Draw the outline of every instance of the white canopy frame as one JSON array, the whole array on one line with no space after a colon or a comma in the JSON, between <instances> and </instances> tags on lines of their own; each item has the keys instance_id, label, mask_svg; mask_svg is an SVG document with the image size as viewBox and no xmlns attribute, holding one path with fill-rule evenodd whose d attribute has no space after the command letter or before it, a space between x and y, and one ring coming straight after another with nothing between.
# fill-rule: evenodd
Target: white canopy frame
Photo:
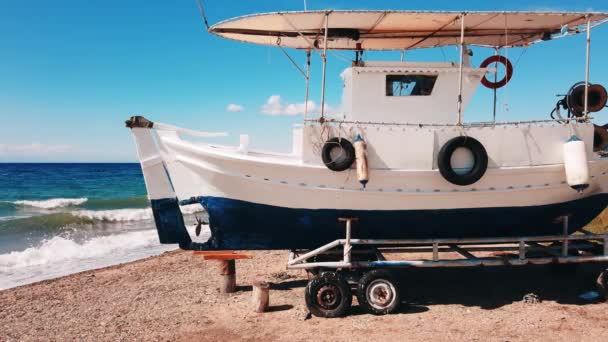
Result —
<instances>
[{"instance_id":1,"label":"white canopy frame","mask_svg":"<svg viewBox=\"0 0 608 342\"><path fill-rule=\"evenodd\" d=\"M458 21L464 13L467 17L467 45L472 46L497 47L508 47L526 46L547 40L561 38L564 27L569 35L584 32L583 26L589 21L595 26L605 23L608 18L608 13L588 12L486 12L464 11L453 12L421 11L361 11L325 10L323 11L305 11L262 13L233 18L218 23L208 28L211 33L224 38L264 45L275 45L276 39L280 37L284 47L319 50L324 39L323 24L327 15L329 20L328 49L355 50L359 45L361 50L406 50L459 44L460 26ZM505 41L503 28L505 15L509 17L509 40Z\"/></svg>"},{"instance_id":2,"label":"white canopy frame","mask_svg":"<svg viewBox=\"0 0 608 342\"><path fill-rule=\"evenodd\" d=\"M589 113L588 108L588 96L589 84L590 62L590 55L591 33L591 21L588 15L587 19L586 32L586 56L585 75L584 108L584 118L587 118Z\"/></svg>"},{"instance_id":3,"label":"white canopy frame","mask_svg":"<svg viewBox=\"0 0 608 342\"><path fill-rule=\"evenodd\" d=\"M459 77L457 107L457 125L462 126L463 122L462 93L463 69L467 45L493 48L496 52L499 48L526 47L543 41L561 38L570 34L586 33L586 52L584 118L588 118L588 100L591 29L608 22L608 13L554 12L467 12L391 11L327 11L281 12L255 14L226 20L209 27L208 31L224 38L259 44L278 46L304 77L306 82L304 121L307 122L309 92L311 51L317 52L322 60L320 123L325 122L325 107L327 52L332 49L342 49L359 51L368 50L405 50L453 45L459 46ZM287 47L306 50L306 73L282 48ZM507 28L507 16L512 20L514 28ZM494 103L493 122L496 122L496 93ZM499 25L504 18L504 31ZM335 18L330 26L330 17ZM465 26L465 18L469 18ZM322 51L320 45L322 39Z\"/></svg>"}]
</instances>

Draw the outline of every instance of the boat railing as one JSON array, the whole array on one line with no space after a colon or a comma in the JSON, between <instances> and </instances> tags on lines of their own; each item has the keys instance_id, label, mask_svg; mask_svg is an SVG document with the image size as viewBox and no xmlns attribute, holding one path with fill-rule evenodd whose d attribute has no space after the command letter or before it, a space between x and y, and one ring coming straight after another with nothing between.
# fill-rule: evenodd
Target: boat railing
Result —
<instances>
[{"instance_id":1,"label":"boat railing","mask_svg":"<svg viewBox=\"0 0 608 342\"><path fill-rule=\"evenodd\" d=\"M560 124L575 123L582 123L591 122L593 118L588 116L586 117L563 119L522 120L520 121L493 122L475 122L458 124L456 123L418 123L396 122L359 121L359 120L326 119L322 120L316 119L304 119L305 125L321 124L338 125L343 125L343 124L359 126L395 126L418 127L463 127L467 128L474 127L510 126L528 125L548 123L556 123Z\"/></svg>"}]
</instances>

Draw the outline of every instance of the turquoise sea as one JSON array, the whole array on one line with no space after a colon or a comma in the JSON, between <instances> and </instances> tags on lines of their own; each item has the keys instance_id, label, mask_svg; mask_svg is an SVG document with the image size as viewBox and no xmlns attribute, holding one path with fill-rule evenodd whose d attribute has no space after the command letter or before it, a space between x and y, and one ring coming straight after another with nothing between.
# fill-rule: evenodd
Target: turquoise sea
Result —
<instances>
[{"instance_id":1,"label":"turquoise sea","mask_svg":"<svg viewBox=\"0 0 608 342\"><path fill-rule=\"evenodd\" d=\"M12 287L58 276L133 260L158 254L177 247L170 245L159 245L141 171L140 164L0 164L0 289ZM195 221L194 215L203 215L200 205L182 207L187 225L192 228Z\"/></svg>"}]
</instances>

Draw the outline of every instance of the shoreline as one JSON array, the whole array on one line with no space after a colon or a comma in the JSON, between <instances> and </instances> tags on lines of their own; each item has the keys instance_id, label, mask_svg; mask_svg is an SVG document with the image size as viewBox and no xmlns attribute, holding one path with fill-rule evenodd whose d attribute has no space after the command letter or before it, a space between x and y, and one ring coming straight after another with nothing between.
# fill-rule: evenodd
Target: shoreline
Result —
<instances>
[{"instance_id":1,"label":"shoreline","mask_svg":"<svg viewBox=\"0 0 608 342\"><path fill-rule=\"evenodd\" d=\"M588 281L596 268L594 264L582 267L577 277L553 274L549 267L508 268L481 268L465 270L408 270L404 286L409 303L397 314L386 316L374 316L361 311L354 301L350 316L336 319L305 318L304 288L308 279L304 271L286 271L287 251L252 252L254 259L237 261L237 294L219 295L219 271L213 261L205 261L189 252L177 250L134 261L82 272L0 291L0 340L80 339L87 340L278 340L301 341L313 339L330 340L383 340L407 338L417 340L581 340L586 341L601 340L608 332L608 318L605 314L608 304L584 302L577 296L592 288ZM258 314L250 310L251 282L260 278L271 282L270 312ZM522 297L531 292L538 294L543 301L538 304L523 304Z\"/></svg>"}]
</instances>

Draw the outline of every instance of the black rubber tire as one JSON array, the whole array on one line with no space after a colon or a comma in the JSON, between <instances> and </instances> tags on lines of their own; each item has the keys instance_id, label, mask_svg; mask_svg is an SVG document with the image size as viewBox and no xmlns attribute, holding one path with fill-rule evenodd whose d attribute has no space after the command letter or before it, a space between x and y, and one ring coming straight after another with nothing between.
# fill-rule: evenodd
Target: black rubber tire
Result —
<instances>
[{"instance_id":1,"label":"black rubber tire","mask_svg":"<svg viewBox=\"0 0 608 342\"><path fill-rule=\"evenodd\" d=\"M382 315L394 313L398 310L401 303L401 299L399 285L390 271L382 269L375 269L364 274L359 281L357 285L357 298L360 305L367 311L376 315ZM381 295L388 298L388 303L374 303L372 297L372 291L376 292L377 294L379 290Z\"/></svg>"},{"instance_id":2,"label":"black rubber tire","mask_svg":"<svg viewBox=\"0 0 608 342\"><path fill-rule=\"evenodd\" d=\"M352 304L352 295L351 290L345 278L335 272L330 272L326 271L316 275L308 282L305 291L305 299L307 307L311 314L318 317L328 318L343 317L348 311Z\"/></svg>"},{"instance_id":3,"label":"black rubber tire","mask_svg":"<svg viewBox=\"0 0 608 342\"><path fill-rule=\"evenodd\" d=\"M350 141L343 138L335 137L326 141L322 149L322 159L327 168L333 171L343 171L349 169L355 160L355 152L354 147ZM339 148L343 151L336 159L332 159L331 152L334 148Z\"/></svg>"},{"instance_id":4,"label":"black rubber tire","mask_svg":"<svg viewBox=\"0 0 608 342\"><path fill-rule=\"evenodd\" d=\"M486 151L482 144L477 140L471 137L464 136L461 136L450 139L441 149L438 155L438 167L441 174L447 181L454 184L463 186L473 184L483 177L487 169L488 161L488 156ZM469 149L473 155L475 161L473 167L468 173L460 175L455 172L451 165L451 157L455 150L460 147L463 147Z\"/></svg>"},{"instance_id":5,"label":"black rubber tire","mask_svg":"<svg viewBox=\"0 0 608 342\"><path fill-rule=\"evenodd\" d=\"M594 125L593 151L596 152L605 149L608 145L608 131L605 127L596 125Z\"/></svg>"}]
</instances>

